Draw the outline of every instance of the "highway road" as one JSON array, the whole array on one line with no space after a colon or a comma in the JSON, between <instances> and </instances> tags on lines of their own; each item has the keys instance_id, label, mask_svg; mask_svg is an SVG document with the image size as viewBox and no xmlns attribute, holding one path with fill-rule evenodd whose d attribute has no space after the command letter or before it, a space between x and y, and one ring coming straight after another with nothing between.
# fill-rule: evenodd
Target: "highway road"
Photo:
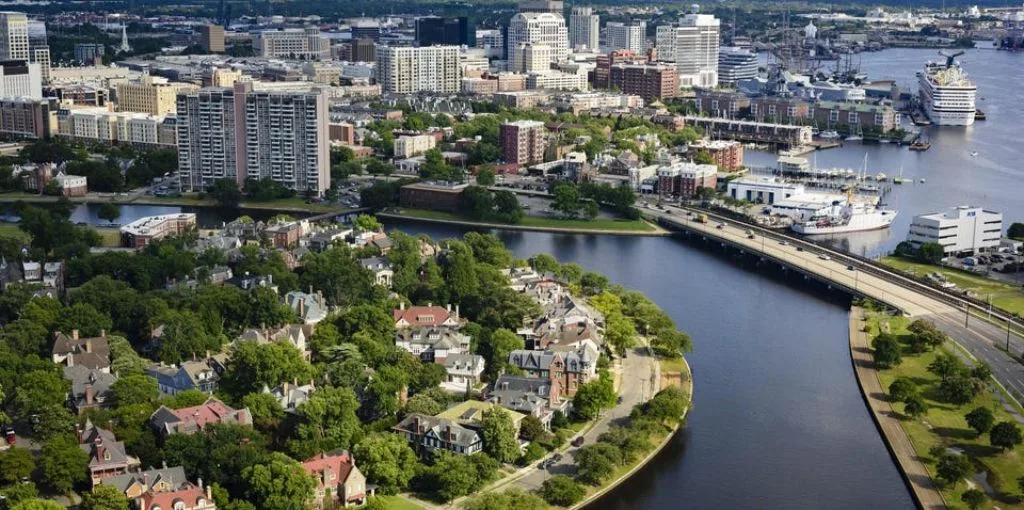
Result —
<instances>
[{"instance_id":1,"label":"highway road","mask_svg":"<svg viewBox=\"0 0 1024 510\"><path fill-rule=\"evenodd\" d=\"M764 236L756 226L749 228L753 235L747 233L748 226L731 221L719 222L713 218L706 224L696 221L696 216L687 216L687 210L669 207L667 211L652 209L644 212L657 218L669 220L719 242L725 241L751 252L814 275L824 280L900 309L910 317L930 320L979 360L989 364L995 378L1019 400L1024 393L1024 365L1004 351L1008 337L1006 329L974 316L967 317L964 309L954 306L913 289L892 275L882 275L857 269L860 264L834 258L837 254L820 248L792 242L783 243L774 235ZM1024 339L1014 334L1009 336L1010 352L1020 355L1024 350ZM718 228L721 222L725 227Z\"/></svg>"}]
</instances>

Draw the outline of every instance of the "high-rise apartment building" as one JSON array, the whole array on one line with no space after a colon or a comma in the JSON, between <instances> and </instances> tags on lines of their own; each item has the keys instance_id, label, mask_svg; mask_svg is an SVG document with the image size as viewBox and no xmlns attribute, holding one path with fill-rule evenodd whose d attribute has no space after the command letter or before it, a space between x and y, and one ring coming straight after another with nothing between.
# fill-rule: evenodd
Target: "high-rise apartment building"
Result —
<instances>
[{"instance_id":1,"label":"high-rise apartment building","mask_svg":"<svg viewBox=\"0 0 1024 510\"><path fill-rule=\"evenodd\" d=\"M138 80L130 81L118 84L116 88L117 95L118 111L147 113L153 115L164 115L176 113L177 94L180 90L195 89L195 85L184 83L170 82L166 78L149 75L145 75Z\"/></svg>"},{"instance_id":2,"label":"high-rise apartment building","mask_svg":"<svg viewBox=\"0 0 1024 510\"><path fill-rule=\"evenodd\" d=\"M748 50L737 48L722 48L719 55L719 77L718 81L720 85L735 86L738 81L756 78L758 75L758 63L756 54Z\"/></svg>"},{"instance_id":3,"label":"high-rise apartment building","mask_svg":"<svg viewBox=\"0 0 1024 510\"><path fill-rule=\"evenodd\" d=\"M511 164L529 164L543 161L546 147L546 135L544 123L539 121L522 120L513 122L507 122L501 125L499 135L504 163Z\"/></svg>"},{"instance_id":4,"label":"high-rise apartment building","mask_svg":"<svg viewBox=\"0 0 1024 510\"><path fill-rule=\"evenodd\" d=\"M40 65L26 60L6 60L0 62L0 97L25 97L35 99L42 99L42 81L40 69Z\"/></svg>"},{"instance_id":5,"label":"high-rise apartment building","mask_svg":"<svg viewBox=\"0 0 1024 510\"><path fill-rule=\"evenodd\" d=\"M301 29L284 29L263 31L258 37L258 45L261 56L265 57L313 60L325 59L330 57L330 47L329 40L321 34L319 27L308 27Z\"/></svg>"},{"instance_id":6,"label":"high-rise apartment building","mask_svg":"<svg viewBox=\"0 0 1024 510\"><path fill-rule=\"evenodd\" d=\"M404 47L392 47L378 46L376 50L377 72L377 81L383 92L403 94L425 91L443 93L459 93L461 81L460 48L456 46Z\"/></svg>"},{"instance_id":7,"label":"high-rise apartment building","mask_svg":"<svg viewBox=\"0 0 1024 510\"><path fill-rule=\"evenodd\" d=\"M658 26L656 37L659 60L675 63L680 75L682 86L710 88L717 86L718 78L720 20L711 15L701 14L689 14L683 18L677 26Z\"/></svg>"},{"instance_id":8,"label":"high-rise apartment building","mask_svg":"<svg viewBox=\"0 0 1024 510\"><path fill-rule=\"evenodd\" d=\"M375 62L376 43L372 39L364 38L354 40L350 43L351 51L351 60L355 62Z\"/></svg>"},{"instance_id":9,"label":"high-rise apartment building","mask_svg":"<svg viewBox=\"0 0 1024 510\"><path fill-rule=\"evenodd\" d=\"M183 92L178 95L177 139L179 159L179 178L182 191L204 190L220 179L234 179L240 186L248 179L269 179L297 192L311 191L320 194L329 187L329 171L327 99L323 92L285 92L253 91L251 82L238 82L231 88L209 88Z\"/></svg>"},{"instance_id":10,"label":"high-rise apartment building","mask_svg":"<svg viewBox=\"0 0 1024 510\"><path fill-rule=\"evenodd\" d=\"M415 32L416 41L419 46L445 45L466 46L475 46L475 32L470 25L467 17L448 18L436 17L425 17L416 19Z\"/></svg>"},{"instance_id":11,"label":"high-rise apartment building","mask_svg":"<svg viewBox=\"0 0 1024 510\"><path fill-rule=\"evenodd\" d=\"M224 26L210 24L200 27L200 44L207 53L223 53L225 50L225 39Z\"/></svg>"},{"instance_id":12,"label":"high-rise apartment building","mask_svg":"<svg viewBox=\"0 0 1024 510\"><path fill-rule=\"evenodd\" d=\"M564 2L561 0L520 0L518 5L520 13L552 13L562 16L564 12Z\"/></svg>"},{"instance_id":13,"label":"high-rise apartment building","mask_svg":"<svg viewBox=\"0 0 1024 510\"><path fill-rule=\"evenodd\" d=\"M515 61L511 63L512 71L516 73L528 74L531 73L543 73L551 70L551 47L541 44L524 43L514 53Z\"/></svg>"},{"instance_id":14,"label":"high-rise apartment building","mask_svg":"<svg viewBox=\"0 0 1024 510\"><path fill-rule=\"evenodd\" d=\"M28 21L24 13L10 12L0 12L0 61L13 60L23 60L28 61L30 57L30 49L28 25Z\"/></svg>"},{"instance_id":15,"label":"high-rise apartment building","mask_svg":"<svg viewBox=\"0 0 1024 510\"><path fill-rule=\"evenodd\" d=\"M105 54L105 45L101 43L76 43L74 47L74 59L82 65L93 65L97 58L102 58Z\"/></svg>"},{"instance_id":16,"label":"high-rise apartment building","mask_svg":"<svg viewBox=\"0 0 1024 510\"><path fill-rule=\"evenodd\" d=\"M512 17L508 30L508 45L509 51L508 60L511 66L518 59L516 52L520 50L521 45L528 43L543 45L551 48L551 62L557 62L564 61L568 54L568 31L563 16L559 14L543 13L518 13Z\"/></svg>"},{"instance_id":17,"label":"high-rise apartment building","mask_svg":"<svg viewBox=\"0 0 1024 510\"><path fill-rule=\"evenodd\" d=\"M56 130L56 119L55 115L56 100L46 100L30 99L22 97L0 98L0 134L7 137L40 139L49 138L52 132Z\"/></svg>"},{"instance_id":18,"label":"high-rise apartment building","mask_svg":"<svg viewBox=\"0 0 1024 510\"><path fill-rule=\"evenodd\" d=\"M574 7L570 13L569 24L569 44L571 49L576 50L584 49L596 52L599 48L599 16L593 13L593 9L589 7Z\"/></svg>"},{"instance_id":19,"label":"high-rise apartment building","mask_svg":"<svg viewBox=\"0 0 1024 510\"><path fill-rule=\"evenodd\" d=\"M640 21L631 21L627 23L618 22L608 23L606 26L606 40L609 51L624 49L632 51L637 54L642 54L647 50L646 31L646 22Z\"/></svg>"},{"instance_id":20,"label":"high-rise apartment building","mask_svg":"<svg viewBox=\"0 0 1024 510\"><path fill-rule=\"evenodd\" d=\"M647 59L629 50L615 50L605 54L598 54L592 82L594 88L605 89L612 87L611 78L611 66L621 63L640 64L646 63Z\"/></svg>"}]
</instances>

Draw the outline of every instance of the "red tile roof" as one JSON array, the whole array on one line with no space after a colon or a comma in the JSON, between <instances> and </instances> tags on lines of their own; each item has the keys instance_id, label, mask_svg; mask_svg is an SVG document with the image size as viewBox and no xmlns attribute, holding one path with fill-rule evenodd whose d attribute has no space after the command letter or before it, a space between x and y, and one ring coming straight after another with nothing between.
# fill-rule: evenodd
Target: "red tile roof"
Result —
<instances>
[{"instance_id":1,"label":"red tile roof","mask_svg":"<svg viewBox=\"0 0 1024 510\"><path fill-rule=\"evenodd\" d=\"M186 508L192 508L199 507L198 503L200 499L206 500L206 495L202 489L196 486L190 484L186 487L175 491L159 492L148 491L142 495L143 502L142 509L149 509L158 507L162 510L172 510L176 501L180 500L184 502ZM207 506L212 502L206 501Z\"/></svg>"},{"instance_id":2,"label":"red tile roof","mask_svg":"<svg viewBox=\"0 0 1024 510\"><path fill-rule=\"evenodd\" d=\"M337 475L334 483L329 485L329 487L344 483L347 479L353 467L351 457L346 453L335 455L329 455L322 453L304 462L303 466L307 473L315 477L318 481L320 487L324 487L324 472L329 470Z\"/></svg>"},{"instance_id":3,"label":"red tile roof","mask_svg":"<svg viewBox=\"0 0 1024 510\"><path fill-rule=\"evenodd\" d=\"M406 309L397 309L393 310L393 317L396 322L404 319L408 324L419 326L442 326L451 314L446 308L439 306L412 306Z\"/></svg>"}]
</instances>

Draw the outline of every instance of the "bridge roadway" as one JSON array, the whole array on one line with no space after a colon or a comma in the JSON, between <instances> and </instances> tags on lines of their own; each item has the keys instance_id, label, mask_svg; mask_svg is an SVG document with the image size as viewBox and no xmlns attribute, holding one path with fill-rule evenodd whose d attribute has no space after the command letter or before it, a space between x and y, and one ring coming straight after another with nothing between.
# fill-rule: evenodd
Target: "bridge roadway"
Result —
<instances>
[{"instance_id":1,"label":"bridge roadway","mask_svg":"<svg viewBox=\"0 0 1024 510\"><path fill-rule=\"evenodd\" d=\"M1024 366L1004 350L1007 345L1010 351L1019 355L1024 351L1024 341L1017 332L978 317L979 310L964 299L960 304L954 296L946 296L915 281L847 254L807 242L795 237L711 214L708 223L696 222L697 214L707 212L669 207L667 212L654 209L643 211L666 227L680 229L758 256L857 296L864 296L898 309L911 317L930 320L959 343L976 359L989 364L997 381L1016 395L1024 395ZM966 311L969 307L975 312L969 315ZM748 229L753 235L752 240L747 233ZM717 225L725 223L720 230Z\"/></svg>"}]
</instances>

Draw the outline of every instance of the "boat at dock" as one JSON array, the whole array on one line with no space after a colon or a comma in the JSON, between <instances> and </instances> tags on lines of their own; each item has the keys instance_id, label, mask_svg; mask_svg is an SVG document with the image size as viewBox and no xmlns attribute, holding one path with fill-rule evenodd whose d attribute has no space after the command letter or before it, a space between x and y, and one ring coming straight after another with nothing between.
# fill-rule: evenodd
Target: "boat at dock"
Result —
<instances>
[{"instance_id":1,"label":"boat at dock","mask_svg":"<svg viewBox=\"0 0 1024 510\"><path fill-rule=\"evenodd\" d=\"M924 113L933 124L941 126L967 126L973 124L976 118L975 100L977 87L968 77L955 59L965 52L947 53L940 50L940 54L947 60L943 63L928 62L918 74L919 82L919 93Z\"/></svg>"},{"instance_id":2,"label":"boat at dock","mask_svg":"<svg viewBox=\"0 0 1024 510\"><path fill-rule=\"evenodd\" d=\"M819 138L827 140L838 140L841 136L837 131L831 130L822 131L819 135Z\"/></svg>"},{"instance_id":3,"label":"boat at dock","mask_svg":"<svg viewBox=\"0 0 1024 510\"><path fill-rule=\"evenodd\" d=\"M920 139L914 141L909 147L910 150L915 151L925 151L930 149L931 145L929 141L925 139Z\"/></svg>"},{"instance_id":4,"label":"boat at dock","mask_svg":"<svg viewBox=\"0 0 1024 510\"><path fill-rule=\"evenodd\" d=\"M896 210L880 208L859 202L848 201L838 201L821 210L807 221L794 223L790 228L797 233L807 235L822 235L874 230L889 228L898 214Z\"/></svg>"}]
</instances>

